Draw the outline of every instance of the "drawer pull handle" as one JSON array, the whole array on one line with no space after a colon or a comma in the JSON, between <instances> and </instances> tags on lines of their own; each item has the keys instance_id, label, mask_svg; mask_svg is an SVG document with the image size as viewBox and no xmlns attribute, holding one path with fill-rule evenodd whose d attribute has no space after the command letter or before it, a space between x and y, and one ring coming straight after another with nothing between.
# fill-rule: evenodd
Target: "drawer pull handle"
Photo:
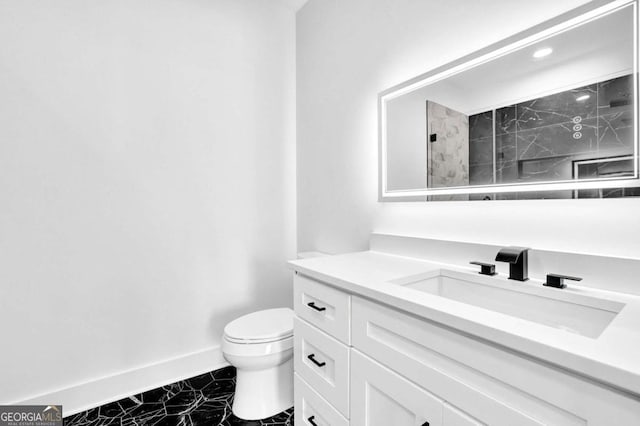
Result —
<instances>
[{"instance_id":1,"label":"drawer pull handle","mask_svg":"<svg viewBox=\"0 0 640 426\"><path fill-rule=\"evenodd\" d=\"M307 420L309 421L307 422L313 426L318 426L316 422L315 424L314 418L315 420L315 416L310 416Z\"/></svg>"},{"instance_id":2,"label":"drawer pull handle","mask_svg":"<svg viewBox=\"0 0 640 426\"><path fill-rule=\"evenodd\" d=\"M315 302L310 302L306 305L313 309L317 311L321 312L326 310L326 307L319 307L315 305Z\"/></svg>"},{"instance_id":3,"label":"drawer pull handle","mask_svg":"<svg viewBox=\"0 0 640 426\"><path fill-rule=\"evenodd\" d=\"M430 426L430 424L427 420L427 422L425 422L420 426Z\"/></svg>"},{"instance_id":4,"label":"drawer pull handle","mask_svg":"<svg viewBox=\"0 0 640 426\"><path fill-rule=\"evenodd\" d=\"M326 365L326 362L320 362L315 359L315 354L311 354L306 357L317 366L320 367L322 367Z\"/></svg>"}]
</instances>

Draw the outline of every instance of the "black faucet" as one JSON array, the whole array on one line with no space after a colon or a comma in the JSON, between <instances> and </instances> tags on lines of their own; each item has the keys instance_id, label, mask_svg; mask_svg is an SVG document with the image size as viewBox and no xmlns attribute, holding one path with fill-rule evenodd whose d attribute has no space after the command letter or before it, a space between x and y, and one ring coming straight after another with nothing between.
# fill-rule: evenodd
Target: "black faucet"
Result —
<instances>
[{"instance_id":1,"label":"black faucet","mask_svg":"<svg viewBox=\"0 0 640 426\"><path fill-rule=\"evenodd\" d=\"M524 281L528 280L528 252L529 248L510 246L501 249L496 256L495 260L497 261L509 263L509 279Z\"/></svg>"}]
</instances>

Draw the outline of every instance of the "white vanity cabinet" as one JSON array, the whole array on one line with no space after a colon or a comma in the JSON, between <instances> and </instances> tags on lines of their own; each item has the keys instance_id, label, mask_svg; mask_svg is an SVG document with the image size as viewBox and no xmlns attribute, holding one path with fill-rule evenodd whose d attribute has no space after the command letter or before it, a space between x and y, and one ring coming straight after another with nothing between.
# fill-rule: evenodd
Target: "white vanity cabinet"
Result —
<instances>
[{"instance_id":1,"label":"white vanity cabinet","mask_svg":"<svg viewBox=\"0 0 640 426\"><path fill-rule=\"evenodd\" d=\"M322 331L348 346L350 342L350 310L351 302L350 295L340 290L299 274L295 275L294 282L294 309L297 316Z\"/></svg>"},{"instance_id":2,"label":"white vanity cabinet","mask_svg":"<svg viewBox=\"0 0 640 426\"><path fill-rule=\"evenodd\" d=\"M352 352L351 389L351 425L383 426L394 425L436 426L444 425L451 426L481 426L482 424L437 397L363 354L355 348Z\"/></svg>"},{"instance_id":3,"label":"white vanity cabinet","mask_svg":"<svg viewBox=\"0 0 640 426\"><path fill-rule=\"evenodd\" d=\"M318 393L315 390L296 374L294 378L295 394L295 414L296 424L324 425L341 426L348 426L350 422L333 407Z\"/></svg>"},{"instance_id":4,"label":"white vanity cabinet","mask_svg":"<svg viewBox=\"0 0 640 426\"><path fill-rule=\"evenodd\" d=\"M349 411L349 379L350 375L349 366L349 347L329 336L300 319L296 318L294 324L294 346L295 350L294 361L294 371L306 382L319 393L334 407L347 418Z\"/></svg>"},{"instance_id":5,"label":"white vanity cabinet","mask_svg":"<svg viewBox=\"0 0 640 426\"><path fill-rule=\"evenodd\" d=\"M296 425L327 426L341 426L349 424L350 346L350 323L351 295L300 274L296 274L294 280L294 308L296 315L294 323L295 417Z\"/></svg>"},{"instance_id":6,"label":"white vanity cabinet","mask_svg":"<svg viewBox=\"0 0 640 426\"><path fill-rule=\"evenodd\" d=\"M297 274L294 281L295 309L297 317L295 323L296 425L411 426L470 426L474 425L521 426L537 425L570 426L640 425L640 399L566 370L381 303L346 292L322 282Z\"/></svg>"},{"instance_id":7,"label":"white vanity cabinet","mask_svg":"<svg viewBox=\"0 0 640 426\"><path fill-rule=\"evenodd\" d=\"M368 357L353 348L351 354L352 360L351 379L351 419L350 424L354 426L386 426L391 425L432 426L441 426L443 415L443 401Z\"/></svg>"}]
</instances>

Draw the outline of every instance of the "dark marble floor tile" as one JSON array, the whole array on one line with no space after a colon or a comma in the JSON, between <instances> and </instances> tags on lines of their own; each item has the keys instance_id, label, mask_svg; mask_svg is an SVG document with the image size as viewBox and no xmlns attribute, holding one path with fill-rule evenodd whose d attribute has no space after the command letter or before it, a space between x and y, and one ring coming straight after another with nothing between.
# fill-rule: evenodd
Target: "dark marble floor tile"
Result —
<instances>
[{"instance_id":1,"label":"dark marble floor tile","mask_svg":"<svg viewBox=\"0 0 640 426\"><path fill-rule=\"evenodd\" d=\"M231 379L223 378L211 382L202 387L201 390L203 397L207 399L213 399L218 398L222 395L228 394L233 392L235 387L235 380Z\"/></svg>"},{"instance_id":2,"label":"dark marble floor tile","mask_svg":"<svg viewBox=\"0 0 640 426\"><path fill-rule=\"evenodd\" d=\"M231 409L234 395L235 381L235 368L228 367L142 393L65 418L64 422L66 426L197 426L232 425L247 426L251 425L268 426L292 426L294 417L293 408L270 418L257 421L245 421L233 416Z\"/></svg>"},{"instance_id":3,"label":"dark marble floor tile","mask_svg":"<svg viewBox=\"0 0 640 426\"><path fill-rule=\"evenodd\" d=\"M204 425L223 424L224 421L232 416L231 407L231 401L227 400L222 404L210 402L207 402L201 405L198 410L193 411L190 415L190 418L193 424L200 424Z\"/></svg>"},{"instance_id":4,"label":"dark marble floor tile","mask_svg":"<svg viewBox=\"0 0 640 426\"><path fill-rule=\"evenodd\" d=\"M155 402L160 402L162 403L169 399L179 392L181 388L174 386L165 386L160 388L154 389L147 392L140 394L134 396L144 403Z\"/></svg>"},{"instance_id":5,"label":"dark marble floor tile","mask_svg":"<svg viewBox=\"0 0 640 426\"><path fill-rule=\"evenodd\" d=\"M587 86L562 92L520 103L516 105L517 113L517 130L520 131L530 130L536 128L565 123L578 123L587 119L594 118L597 116L597 84ZM581 96L589 96L583 100L579 100Z\"/></svg>"},{"instance_id":6,"label":"dark marble floor tile","mask_svg":"<svg viewBox=\"0 0 640 426\"><path fill-rule=\"evenodd\" d=\"M240 419L233 415L226 419L222 424L225 426L294 426L294 415L293 408L291 408L270 418L259 420L246 420Z\"/></svg>"},{"instance_id":7,"label":"dark marble floor tile","mask_svg":"<svg viewBox=\"0 0 640 426\"><path fill-rule=\"evenodd\" d=\"M176 415L188 413L198 407L204 400L204 399L200 391L191 390L189 391L181 391L165 402L165 404L167 415Z\"/></svg>"},{"instance_id":8,"label":"dark marble floor tile","mask_svg":"<svg viewBox=\"0 0 640 426\"><path fill-rule=\"evenodd\" d=\"M164 404L159 402L155 402L151 403L143 403L131 411L121 419L128 424L146 424L152 420L156 420L167 415L167 413Z\"/></svg>"},{"instance_id":9,"label":"dark marble floor tile","mask_svg":"<svg viewBox=\"0 0 640 426\"><path fill-rule=\"evenodd\" d=\"M216 382L216 378L212 371L204 374L194 377L184 382L186 386L192 389L201 389L210 384ZM233 380L233 377L229 379Z\"/></svg>"},{"instance_id":10,"label":"dark marble floor tile","mask_svg":"<svg viewBox=\"0 0 640 426\"><path fill-rule=\"evenodd\" d=\"M168 415L157 419L155 419L147 423L150 426L189 426L192 424L190 419L188 416L180 415Z\"/></svg>"}]
</instances>

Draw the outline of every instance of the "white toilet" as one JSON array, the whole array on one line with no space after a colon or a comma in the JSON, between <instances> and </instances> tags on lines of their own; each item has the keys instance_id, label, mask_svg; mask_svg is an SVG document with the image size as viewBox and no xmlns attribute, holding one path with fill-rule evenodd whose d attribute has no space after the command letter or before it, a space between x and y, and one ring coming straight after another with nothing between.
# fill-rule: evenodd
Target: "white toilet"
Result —
<instances>
[{"instance_id":1,"label":"white toilet","mask_svg":"<svg viewBox=\"0 0 640 426\"><path fill-rule=\"evenodd\" d=\"M231 322L224 328L222 347L224 358L237 369L236 387L232 410L237 417L248 420L257 420L272 416L293 406L293 311L288 308L277 308L250 313Z\"/></svg>"}]
</instances>

